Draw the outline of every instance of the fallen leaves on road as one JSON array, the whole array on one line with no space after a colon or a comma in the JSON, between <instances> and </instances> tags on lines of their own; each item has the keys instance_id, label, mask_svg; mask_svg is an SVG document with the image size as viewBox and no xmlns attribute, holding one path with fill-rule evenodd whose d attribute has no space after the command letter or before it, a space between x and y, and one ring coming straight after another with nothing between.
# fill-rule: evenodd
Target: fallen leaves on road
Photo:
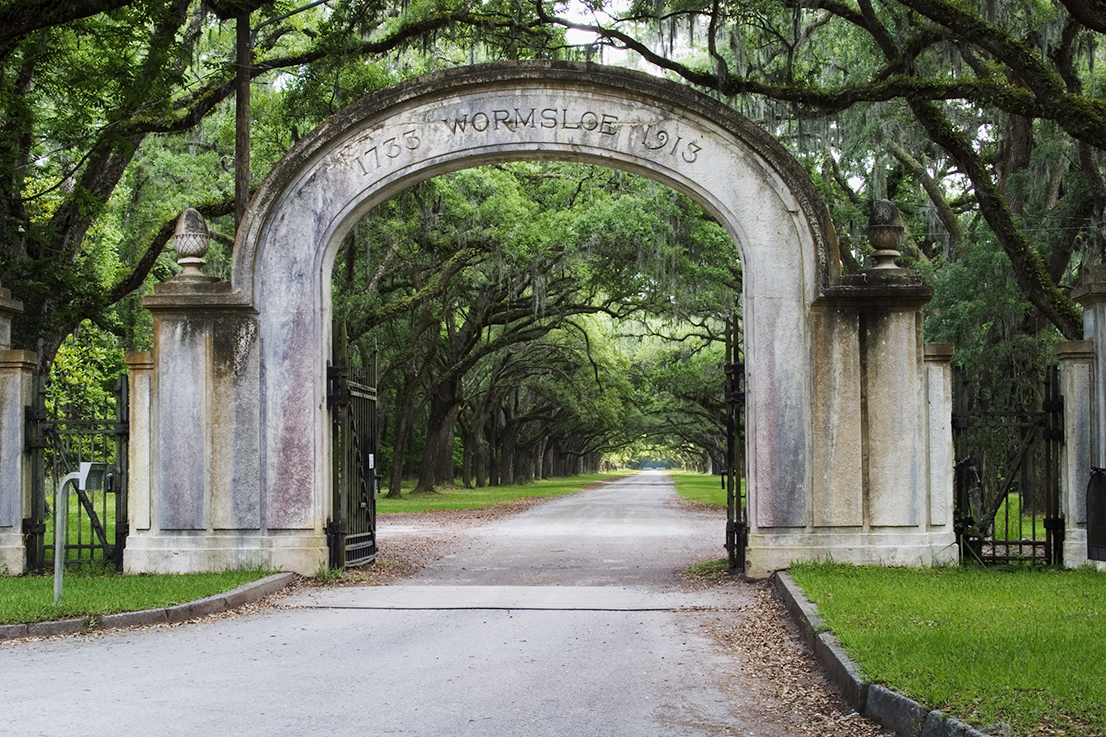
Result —
<instances>
[{"instance_id":1,"label":"fallen leaves on road","mask_svg":"<svg viewBox=\"0 0 1106 737\"><path fill-rule=\"evenodd\" d=\"M740 674L733 674L745 689L752 683L763 717L797 734L821 737L874 737L891 734L852 710L834 689L807 647L803 645L781 602L766 582L734 582L725 585L754 586L756 603L730 612L727 617L712 620L705 626L719 645L733 656L733 661Z\"/></svg>"}]
</instances>

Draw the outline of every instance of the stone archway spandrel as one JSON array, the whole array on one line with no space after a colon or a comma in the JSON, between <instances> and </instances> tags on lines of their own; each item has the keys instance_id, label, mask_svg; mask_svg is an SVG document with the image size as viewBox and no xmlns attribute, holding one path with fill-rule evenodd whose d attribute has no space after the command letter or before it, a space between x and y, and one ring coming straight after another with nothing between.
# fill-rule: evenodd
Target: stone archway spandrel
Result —
<instances>
[{"instance_id":1,"label":"stone archway spandrel","mask_svg":"<svg viewBox=\"0 0 1106 737\"><path fill-rule=\"evenodd\" d=\"M878 559L888 549L878 537L841 526L861 504L838 505L833 498L841 489L857 497L863 492L852 480L871 439L859 432L858 408L826 399L827 392L845 392L864 377L852 370L863 331L839 309L813 320L812 313L839 301L836 240L824 206L805 171L778 142L730 108L689 88L644 74L587 64L542 61L483 65L426 75L373 95L334 115L296 145L273 170L249 205L235 245L229 291L240 306L256 314L256 329L237 363L244 371L219 372L191 360L192 350L182 344L155 359L156 372L172 369L175 350L183 379L226 375L225 401L206 401L203 413L231 406L211 433L204 417L188 420L189 442L174 461L172 443L152 451L163 484L151 483L153 506L176 503L168 496L176 468L191 468L195 486L188 521L209 529L134 531L131 570L203 569L227 560L268 564L310 574L326 561L326 528L331 497L330 440L325 386L330 339L330 273L341 239L371 208L419 181L480 164L532 160L576 161L623 169L657 180L695 199L728 230L741 254L747 390L747 469L753 571L783 568L794 558L847 549L860 562ZM911 556L946 545L951 526L933 535L921 530L895 550ZM828 362L816 360L815 350L838 337L847 343ZM213 457L234 456L234 462L195 467L196 443ZM187 306L189 286L181 284L181 294L166 295L165 311ZM168 401L153 421L173 417L174 401ZM893 419L895 408L914 411L906 397L883 414ZM210 322L210 346L218 342L222 323ZM851 440L835 451L827 438L848 436ZM888 478L898 467L893 459L884 459ZM173 438L169 424L151 436Z\"/></svg>"}]
</instances>

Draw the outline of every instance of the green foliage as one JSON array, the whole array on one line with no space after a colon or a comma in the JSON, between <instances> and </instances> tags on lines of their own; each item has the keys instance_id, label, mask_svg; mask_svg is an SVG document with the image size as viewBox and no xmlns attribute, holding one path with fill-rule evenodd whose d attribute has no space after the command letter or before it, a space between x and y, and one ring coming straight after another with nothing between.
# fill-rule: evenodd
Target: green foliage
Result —
<instances>
[{"instance_id":1,"label":"green foliage","mask_svg":"<svg viewBox=\"0 0 1106 737\"><path fill-rule=\"evenodd\" d=\"M931 342L950 342L956 345L955 364L968 368L980 397L991 407L1034 407L1039 404L1044 369L1051 361L1051 348L1061 338L1054 329L1040 327L1035 311L1011 279L1009 258L989 238L978 238L968 243L958 259L952 263L934 262L919 269L935 286L935 297L927 309L924 337Z\"/></svg>"},{"instance_id":2,"label":"green foliage","mask_svg":"<svg viewBox=\"0 0 1106 737\"><path fill-rule=\"evenodd\" d=\"M508 456L555 446L561 455L596 457L646 445L702 456L718 449L720 316L729 314L741 283L733 240L692 201L647 179L588 165L529 162L471 169L427 181L382 204L351 231L334 262L335 313L343 316L363 354L374 344L381 350L381 387L393 407L410 398L420 419L406 429L403 464L424 472L446 453L432 438L456 407L464 449L473 453L496 432ZM437 482L451 483L454 475L447 471ZM518 470L524 477L531 473L526 462ZM383 457L398 463L394 449Z\"/></svg>"},{"instance_id":3,"label":"green foliage","mask_svg":"<svg viewBox=\"0 0 1106 737\"><path fill-rule=\"evenodd\" d=\"M86 322L63 342L56 356L47 388L47 407L52 417L57 413L65 417L113 416L116 384L125 370L122 350L116 337Z\"/></svg>"}]
</instances>

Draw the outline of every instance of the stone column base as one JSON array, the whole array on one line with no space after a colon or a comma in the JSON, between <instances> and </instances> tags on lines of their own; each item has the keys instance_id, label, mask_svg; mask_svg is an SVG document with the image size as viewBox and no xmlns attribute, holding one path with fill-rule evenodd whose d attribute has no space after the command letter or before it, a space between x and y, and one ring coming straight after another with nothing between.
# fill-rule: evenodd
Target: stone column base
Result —
<instances>
[{"instance_id":1,"label":"stone column base","mask_svg":"<svg viewBox=\"0 0 1106 737\"><path fill-rule=\"evenodd\" d=\"M303 533L261 535L255 532L244 534L225 533L221 534L167 534L163 532L156 535L133 534L129 536L124 554L124 569L128 572L159 573L212 572L234 569L260 567L312 576L328 564L329 554L325 534Z\"/></svg>"},{"instance_id":2,"label":"stone column base","mask_svg":"<svg viewBox=\"0 0 1106 737\"><path fill-rule=\"evenodd\" d=\"M1102 570L1106 570L1106 561L1097 561L1088 559L1087 533L1086 529L1074 528L1069 527L1066 531L1063 546L1063 563L1065 567L1074 568L1089 566Z\"/></svg>"},{"instance_id":3,"label":"stone column base","mask_svg":"<svg viewBox=\"0 0 1106 737\"><path fill-rule=\"evenodd\" d=\"M16 532L0 532L0 575L8 575L13 576L20 575L24 572L26 557L26 548L22 533Z\"/></svg>"},{"instance_id":4,"label":"stone column base","mask_svg":"<svg viewBox=\"0 0 1106 737\"><path fill-rule=\"evenodd\" d=\"M896 528L886 528L869 531L805 532L750 535L749 546L746 553L746 575L751 578L765 578L776 570L789 568L792 563L803 561L830 561L866 565L918 566L956 564L959 558L954 531L923 532Z\"/></svg>"}]
</instances>

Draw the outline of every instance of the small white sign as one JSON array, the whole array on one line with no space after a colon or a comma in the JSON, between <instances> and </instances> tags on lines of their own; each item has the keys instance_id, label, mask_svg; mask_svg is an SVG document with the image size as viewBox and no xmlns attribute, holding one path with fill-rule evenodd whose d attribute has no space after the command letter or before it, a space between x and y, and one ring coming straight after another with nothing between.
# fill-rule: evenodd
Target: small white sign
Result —
<instances>
[{"instance_id":1,"label":"small white sign","mask_svg":"<svg viewBox=\"0 0 1106 737\"><path fill-rule=\"evenodd\" d=\"M369 453L368 458L368 468L373 469L375 468L375 463L374 454Z\"/></svg>"}]
</instances>

